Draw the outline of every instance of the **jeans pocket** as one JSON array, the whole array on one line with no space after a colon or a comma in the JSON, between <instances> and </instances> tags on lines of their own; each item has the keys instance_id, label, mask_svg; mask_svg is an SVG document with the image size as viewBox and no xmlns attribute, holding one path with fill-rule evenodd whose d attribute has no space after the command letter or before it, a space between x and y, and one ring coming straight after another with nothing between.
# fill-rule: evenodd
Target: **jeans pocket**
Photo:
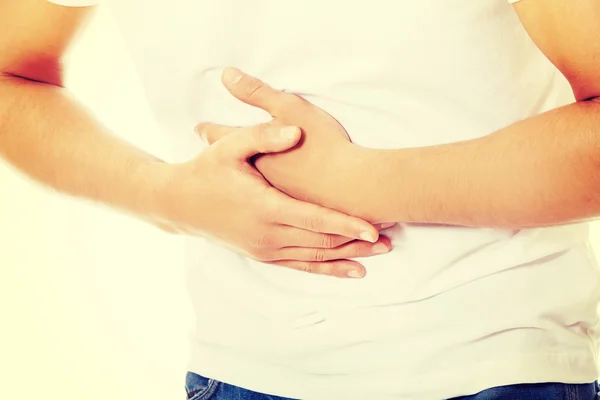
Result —
<instances>
[{"instance_id":1,"label":"jeans pocket","mask_svg":"<svg viewBox=\"0 0 600 400\"><path fill-rule=\"evenodd\" d=\"M209 400L213 398L217 391L219 387L220 382L213 379L207 378L197 374L190 372L186 373L186 381L185 385L187 396L187 400Z\"/></svg>"}]
</instances>

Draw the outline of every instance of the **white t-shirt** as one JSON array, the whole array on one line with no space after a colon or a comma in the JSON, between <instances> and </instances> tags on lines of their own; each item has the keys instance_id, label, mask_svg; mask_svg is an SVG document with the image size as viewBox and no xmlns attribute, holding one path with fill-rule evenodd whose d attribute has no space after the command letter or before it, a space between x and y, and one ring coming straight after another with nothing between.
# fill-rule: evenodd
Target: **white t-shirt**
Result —
<instances>
[{"instance_id":1,"label":"white t-shirt","mask_svg":"<svg viewBox=\"0 0 600 400\"><path fill-rule=\"evenodd\" d=\"M254 262L203 239L189 239L189 289L198 319L192 337L190 371L260 392L301 399L426 399L437 400L476 392L497 385L553 381L572 383L592 382L597 376L598 271L588 243L588 225L580 224L540 229L506 230L403 224L386 232L395 244L392 253L361 260L369 272L364 280L348 280L312 275ZM279 88L298 93L337 118L357 144L370 147L397 148L432 145L481 137L518 121L572 100L566 81L532 43L507 0L373 0L366 2L303 0L141 1L106 0L118 21L155 115L171 138L182 159L203 150L191 128L201 120L237 126L268 121L266 113L236 101L220 84L220 72L231 64Z\"/></svg>"}]
</instances>

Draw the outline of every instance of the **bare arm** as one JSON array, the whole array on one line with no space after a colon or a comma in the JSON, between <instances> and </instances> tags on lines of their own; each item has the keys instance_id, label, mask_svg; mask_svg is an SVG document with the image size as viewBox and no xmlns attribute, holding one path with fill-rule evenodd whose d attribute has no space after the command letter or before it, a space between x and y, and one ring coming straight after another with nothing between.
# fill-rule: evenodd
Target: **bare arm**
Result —
<instances>
[{"instance_id":1,"label":"bare arm","mask_svg":"<svg viewBox=\"0 0 600 400\"><path fill-rule=\"evenodd\" d=\"M570 82L577 101L572 104L520 122L485 137L460 143L423 148L386 151L357 149L356 161L341 185L355 190L338 205L340 209L375 221L388 220L441 223L481 227L531 227L574 222L600 216L600 78L600 3L596 0L525 0L515 4L520 19L534 41ZM323 204L335 207L339 196L330 196Z\"/></svg>"},{"instance_id":2,"label":"bare arm","mask_svg":"<svg viewBox=\"0 0 600 400\"><path fill-rule=\"evenodd\" d=\"M234 137L182 164L165 163L116 137L64 88L62 59L72 40L92 11L90 7L62 7L40 0L1 0L0 15L5 17L0 25L0 155L29 176L61 192L99 202L132 214L171 232L208 237L239 253L258 260L304 271L343 277L363 277L365 272L360 264L344 259L374 255L372 241L384 246L385 251L389 251L389 239L379 238L377 229L365 221L314 205L292 199L269 186L247 161L256 154L288 150L300 139L296 129L291 136L282 136L281 127L255 127L239 138Z\"/></svg>"},{"instance_id":3,"label":"bare arm","mask_svg":"<svg viewBox=\"0 0 600 400\"><path fill-rule=\"evenodd\" d=\"M350 175L353 171L362 190L355 190L339 208L345 211L357 210L356 214L371 220L399 220L409 222L439 223L478 227L520 228L553 225L592 219L600 215L600 166L598 158L600 151L600 102L592 100L564 107L516 124L481 139L447 145L398 151L360 150L351 169L340 186L352 187ZM323 204L333 205L336 201L323 200ZM397 174L394 180L393 171Z\"/></svg>"},{"instance_id":4,"label":"bare arm","mask_svg":"<svg viewBox=\"0 0 600 400\"><path fill-rule=\"evenodd\" d=\"M478 227L533 227L575 222L600 216L600 72L600 3L596 0L522 0L515 7L525 27L534 41L570 82L577 101L572 104L517 123L479 139L445 145L409 149L381 150L363 148L349 143L341 126L324 112L295 96L270 89L269 95L245 100L237 94L245 87L258 87L261 82L246 75L236 86L225 82L232 94L252 105L265 109L281 123L299 125L305 133L304 141L292 152L264 156L257 163L258 168L272 184L289 194L375 222L393 221L449 224ZM216 127L209 130L208 135L212 142L228 131Z\"/></svg>"},{"instance_id":5,"label":"bare arm","mask_svg":"<svg viewBox=\"0 0 600 400\"><path fill-rule=\"evenodd\" d=\"M147 215L154 211L157 205L152 203L155 198L153 184L150 180L150 169L158 160L117 138L64 88L62 59L74 37L93 11L93 7L61 7L39 0L14 0L0 2L0 14L4 16L0 31L0 154L28 175L62 192L99 201L138 215Z\"/></svg>"}]
</instances>

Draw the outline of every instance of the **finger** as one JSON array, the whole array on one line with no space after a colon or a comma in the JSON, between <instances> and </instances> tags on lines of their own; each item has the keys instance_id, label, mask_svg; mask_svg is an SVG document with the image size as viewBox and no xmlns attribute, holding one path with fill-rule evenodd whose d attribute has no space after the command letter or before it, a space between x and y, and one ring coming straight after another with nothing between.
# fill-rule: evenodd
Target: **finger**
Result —
<instances>
[{"instance_id":1,"label":"finger","mask_svg":"<svg viewBox=\"0 0 600 400\"><path fill-rule=\"evenodd\" d=\"M301 261L320 262L344 259L367 257L388 253L391 249L391 242L387 237L381 236L376 243L355 240L335 248L317 248L295 247L288 247L280 249L275 256L279 260L288 260Z\"/></svg>"},{"instance_id":2,"label":"finger","mask_svg":"<svg viewBox=\"0 0 600 400\"><path fill-rule=\"evenodd\" d=\"M281 225L272 233L277 239L276 247L277 245L281 248L288 247L325 248L334 248L355 240L354 238L350 238L340 235L320 233L288 226L284 225Z\"/></svg>"},{"instance_id":3,"label":"finger","mask_svg":"<svg viewBox=\"0 0 600 400\"><path fill-rule=\"evenodd\" d=\"M391 223L386 223L374 224L374 227L379 231L390 228L398 224L394 222L389 222Z\"/></svg>"},{"instance_id":4,"label":"finger","mask_svg":"<svg viewBox=\"0 0 600 400\"><path fill-rule=\"evenodd\" d=\"M231 134L223 137L218 143L221 146L220 151L224 152L226 156L241 160L246 160L257 154L282 152L288 150L296 145L300 139L301 133L299 128L290 126L284 126L269 124L262 124L249 128L242 128Z\"/></svg>"},{"instance_id":5,"label":"finger","mask_svg":"<svg viewBox=\"0 0 600 400\"><path fill-rule=\"evenodd\" d=\"M228 67L222 72L222 82L228 91L237 99L245 103L262 109L268 112L273 116L277 115L278 111L291 103L299 106L304 103L301 98L293 94L274 89L264 82L259 79L245 73L236 68Z\"/></svg>"},{"instance_id":6,"label":"finger","mask_svg":"<svg viewBox=\"0 0 600 400\"><path fill-rule=\"evenodd\" d=\"M340 235L345 237L367 241L373 243L379 238L379 231L371 224L361 219L354 217L310 203L300 201L286 196L282 196L277 209L273 211L274 215L273 222L295 227L315 232Z\"/></svg>"},{"instance_id":7,"label":"finger","mask_svg":"<svg viewBox=\"0 0 600 400\"><path fill-rule=\"evenodd\" d=\"M195 131L206 144L211 145L224 137L228 135L236 132L245 128L239 127L234 127L210 123L199 123L194 129Z\"/></svg>"},{"instance_id":8,"label":"finger","mask_svg":"<svg viewBox=\"0 0 600 400\"><path fill-rule=\"evenodd\" d=\"M363 278L366 274L365 268L360 264L354 261L348 260L334 260L336 261L318 262L294 261L281 261L268 263L300 271L314 274L325 275L341 278Z\"/></svg>"},{"instance_id":9,"label":"finger","mask_svg":"<svg viewBox=\"0 0 600 400\"><path fill-rule=\"evenodd\" d=\"M355 240L356 239L334 234L327 234L314 232L307 230L283 225L273 232L273 234L277 239L277 243L281 243L281 248L285 247L290 248L294 247L315 248L332 249L338 247ZM374 227L379 231L380 231L396 224L375 224ZM339 258L347 258L345 257L336 257Z\"/></svg>"}]
</instances>

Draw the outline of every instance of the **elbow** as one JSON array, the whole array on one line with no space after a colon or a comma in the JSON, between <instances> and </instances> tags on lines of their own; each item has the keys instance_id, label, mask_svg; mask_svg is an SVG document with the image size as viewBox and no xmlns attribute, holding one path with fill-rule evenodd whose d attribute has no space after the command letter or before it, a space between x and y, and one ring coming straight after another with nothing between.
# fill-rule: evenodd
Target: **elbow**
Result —
<instances>
[{"instance_id":1,"label":"elbow","mask_svg":"<svg viewBox=\"0 0 600 400\"><path fill-rule=\"evenodd\" d=\"M0 66L0 80L13 79L23 80L56 86L60 87L64 87L64 69L60 60L52 59L40 59L38 58L29 63L23 62L19 65L15 67L5 66Z\"/></svg>"}]
</instances>

